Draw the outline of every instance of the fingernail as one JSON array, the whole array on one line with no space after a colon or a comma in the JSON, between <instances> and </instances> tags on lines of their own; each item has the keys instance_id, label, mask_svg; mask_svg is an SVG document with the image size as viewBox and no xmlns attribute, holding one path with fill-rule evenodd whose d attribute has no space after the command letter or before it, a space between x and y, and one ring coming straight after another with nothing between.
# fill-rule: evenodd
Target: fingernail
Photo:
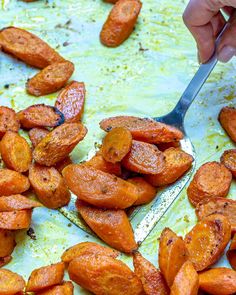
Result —
<instances>
[{"instance_id":1,"label":"fingernail","mask_svg":"<svg viewBox=\"0 0 236 295\"><path fill-rule=\"evenodd\" d=\"M218 60L225 63L229 61L235 54L236 56L236 48L235 48L231 46L224 46L218 54Z\"/></svg>"}]
</instances>

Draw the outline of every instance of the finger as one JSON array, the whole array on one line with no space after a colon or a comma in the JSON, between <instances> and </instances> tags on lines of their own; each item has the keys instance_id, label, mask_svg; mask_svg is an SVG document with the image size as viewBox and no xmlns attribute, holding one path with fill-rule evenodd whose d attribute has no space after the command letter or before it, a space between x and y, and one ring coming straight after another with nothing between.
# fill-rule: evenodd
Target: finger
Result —
<instances>
[{"instance_id":1,"label":"finger","mask_svg":"<svg viewBox=\"0 0 236 295\"><path fill-rule=\"evenodd\" d=\"M222 30L226 22L225 18L224 17L221 12L218 12L211 20L212 27L213 29L213 33L214 37L217 37L218 35Z\"/></svg>"},{"instance_id":2,"label":"finger","mask_svg":"<svg viewBox=\"0 0 236 295\"><path fill-rule=\"evenodd\" d=\"M231 15L234 9L233 7L226 6L223 8L222 9L227 15Z\"/></svg>"}]
</instances>

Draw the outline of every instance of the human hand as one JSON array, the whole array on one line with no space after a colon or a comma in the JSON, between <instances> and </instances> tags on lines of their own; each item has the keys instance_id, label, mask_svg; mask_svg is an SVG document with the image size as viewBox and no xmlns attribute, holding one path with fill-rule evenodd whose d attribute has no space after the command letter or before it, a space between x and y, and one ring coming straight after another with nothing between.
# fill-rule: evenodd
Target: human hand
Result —
<instances>
[{"instance_id":1,"label":"human hand","mask_svg":"<svg viewBox=\"0 0 236 295\"><path fill-rule=\"evenodd\" d=\"M229 15L231 15L236 7L236 0L190 0L190 1L183 15L183 19L186 25L194 37L197 44L199 61L203 63L207 62L214 52L215 48L215 40L216 38L223 28L226 22L222 13L221 10L223 10ZM236 53L236 19L235 17L230 20L230 24L223 34L221 38L220 42L217 48L217 52L218 60L222 62L226 62L230 60Z\"/></svg>"}]
</instances>

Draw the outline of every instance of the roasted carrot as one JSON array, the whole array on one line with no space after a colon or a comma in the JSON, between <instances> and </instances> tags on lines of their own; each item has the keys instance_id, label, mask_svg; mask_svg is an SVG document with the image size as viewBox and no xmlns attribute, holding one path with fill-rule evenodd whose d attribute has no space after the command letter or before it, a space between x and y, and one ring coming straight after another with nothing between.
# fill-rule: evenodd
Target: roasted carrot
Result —
<instances>
[{"instance_id":1,"label":"roasted carrot","mask_svg":"<svg viewBox=\"0 0 236 295\"><path fill-rule=\"evenodd\" d=\"M181 268L184 263L188 260L188 252L182 237L178 237L171 229L167 228L165 228L162 233L160 238L159 251L159 266L162 273L169 287L171 287L178 272Z\"/></svg>"},{"instance_id":2,"label":"roasted carrot","mask_svg":"<svg viewBox=\"0 0 236 295\"><path fill-rule=\"evenodd\" d=\"M60 125L65 122L64 115L56 108L48 105L42 104L37 104L29 107L24 110L20 111L17 115L18 118L20 122L21 127L25 129L28 129L42 127L55 127Z\"/></svg>"},{"instance_id":3,"label":"roasted carrot","mask_svg":"<svg viewBox=\"0 0 236 295\"><path fill-rule=\"evenodd\" d=\"M236 208L236 201L230 199L222 198L216 197L218 198L209 198L205 199L198 203L198 204L196 208L196 214L199 220L201 220L210 215L213 214L218 213L216 214L221 214L227 217L231 225L231 231L236 233L236 214L235 216Z\"/></svg>"},{"instance_id":4,"label":"roasted carrot","mask_svg":"<svg viewBox=\"0 0 236 295\"><path fill-rule=\"evenodd\" d=\"M32 143L33 147L36 147L39 142L49 133L49 130L42 128L34 128L29 131L29 137Z\"/></svg>"},{"instance_id":5,"label":"roasted carrot","mask_svg":"<svg viewBox=\"0 0 236 295\"><path fill-rule=\"evenodd\" d=\"M65 267L63 262L59 262L61 263L51 264L52 265L42 267L38 269L33 270L33 271L30 276L26 287L26 292L36 292L41 291L53 286L61 284L64 276Z\"/></svg>"},{"instance_id":6,"label":"roasted carrot","mask_svg":"<svg viewBox=\"0 0 236 295\"><path fill-rule=\"evenodd\" d=\"M65 118L66 122L77 122L81 120L83 113L84 109L85 97L86 92L84 83L82 82L73 81L67 85L59 94L55 103L55 107L63 113Z\"/></svg>"},{"instance_id":7,"label":"roasted carrot","mask_svg":"<svg viewBox=\"0 0 236 295\"><path fill-rule=\"evenodd\" d=\"M177 148L170 148L166 150L163 153L165 160L164 168L161 173L154 175L150 175L146 176L146 180L155 186L162 186L170 184L178 180L185 172L189 170L192 165L193 159L193 157L185 152Z\"/></svg>"},{"instance_id":8,"label":"roasted carrot","mask_svg":"<svg viewBox=\"0 0 236 295\"><path fill-rule=\"evenodd\" d=\"M122 161L122 165L127 169L138 173L147 174L157 174L162 172L164 168L165 162L164 156L162 152L160 152L156 146L152 144L144 142L133 140L132 142L132 146L130 152L126 155Z\"/></svg>"},{"instance_id":9,"label":"roasted carrot","mask_svg":"<svg viewBox=\"0 0 236 295\"><path fill-rule=\"evenodd\" d=\"M33 157L36 162L42 165L48 166L52 166L66 158L79 142L86 136L87 130L85 126L80 123L64 123L56 128L43 138L35 148L33 153Z\"/></svg>"},{"instance_id":10,"label":"roasted carrot","mask_svg":"<svg viewBox=\"0 0 236 295\"><path fill-rule=\"evenodd\" d=\"M36 96L40 96L52 93L57 91L61 89L67 82L72 75L74 71L74 64L68 61L64 61L64 62L55 63L48 66L42 70L40 72L30 79L28 81L26 85L27 92L32 95Z\"/></svg>"},{"instance_id":11,"label":"roasted carrot","mask_svg":"<svg viewBox=\"0 0 236 295\"><path fill-rule=\"evenodd\" d=\"M116 258L119 254L119 252L113 249L111 249L107 247L105 247L96 243L90 242L82 242L71 247L65 251L61 257L61 258L64 263L68 263L78 256L86 254L107 255L111 257Z\"/></svg>"},{"instance_id":12,"label":"roasted carrot","mask_svg":"<svg viewBox=\"0 0 236 295\"><path fill-rule=\"evenodd\" d=\"M235 176L236 178L236 149L225 150L221 157L221 162L224 166L230 170L234 178Z\"/></svg>"},{"instance_id":13,"label":"roasted carrot","mask_svg":"<svg viewBox=\"0 0 236 295\"><path fill-rule=\"evenodd\" d=\"M2 258L11 255L16 245L14 233L13 232L8 230L0 229L0 257Z\"/></svg>"},{"instance_id":14,"label":"roasted carrot","mask_svg":"<svg viewBox=\"0 0 236 295\"><path fill-rule=\"evenodd\" d=\"M39 202L31 200L28 198L22 195L17 194L19 195L4 196L0 197L0 212L8 212L18 210L32 209L38 207L42 207L42 206Z\"/></svg>"},{"instance_id":15,"label":"roasted carrot","mask_svg":"<svg viewBox=\"0 0 236 295\"><path fill-rule=\"evenodd\" d=\"M63 169L69 165L72 164L72 161L70 156L68 156L61 161L57 163L54 167L61 173L62 173Z\"/></svg>"},{"instance_id":16,"label":"roasted carrot","mask_svg":"<svg viewBox=\"0 0 236 295\"><path fill-rule=\"evenodd\" d=\"M157 191L156 189L141 177L132 177L134 178L127 179L127 181L135 185L138 191L138 198L133 205L139 205L148 203L154 199L156 195Z\"/></svg>"},{"instance_id":17,"label":"roasted carrot","mask_svg":"<svg viewBox=\"0 0 236 295\"><path fill-rule=\"evenodd\" d=\"M9 270L5 269L0 269L0 291L2 295L11 295L21 293L19 294L23 293L23 290L25 286L25 282L23 278L19 275Z\"/></svg>"},{"instance_id":18,"label":"roasted carrot","mask_svg":"<svg viewBox=\"0 0 236 295\"><path fill-rule=\"evenodd\" d=\"M13 27L8 27L0 30L0 47L2 47L2 50L14 56L28 64L40 68L44 68L49 65L55 63L60 62L64 60L61 56L46 43L35 35L25 30L19 28Z\"/></svg>"},{"instance_id":19,"label":"roasted carrot","mask_svg":"<svg viewBox=\"0 0 236 295\"><path fill-rule=\"evenodd\" d=\"M132 184L122 179L99 170L93 168L89 166L78 164L71 164L64 169L62 173L67 185L72 192L80 198L78 199L88 202L88 203L101 208L108 208L123 209L131 206L137 200L138 196L137 188Z\"/></svg>"},{"instance_id":20,"label":"roasted carrot","mask_svg":"<svg viewBox=\"0 0 236 295\"><path fill-rule=\"evenodd\" d=\"M20 125L15 112L13 109L7 107L1 106L0 107L0 140L4 135L7 131L9 131L18 132Z\"/></svg>"},{"instance_id":21,"label":"roasted carrot","mask_svg":"<svg viewBox=\"0 0 236 295\"><path fill-rule=\"evenodd\" d=\"M236 290L236 271L226 268L214 268L199 274L199 284L200 288L210 294L219 295L224 295L235 294Z\"/></svg>"},{"instance_id":22,"label":"roasted carrot","mask_svg":"<svg viewBox=\"0 0 236 295\"><path fill-rule=\"evenodd\" d=\"M109 47L116 47L123 43L130 35L132 33L142 6L142 3L138 0L119 0L113 7L104 25L100 34L100 39L103 44Z\"/></svg>"},{"instance_id":23,"label":"roasted carrot","mask_svg":"<svg viewBox=\"0 0 236 295\"><path fill-rule=\"evenodd\" d=\"M206 198L222 197L226 197L228 193L231 183L232 179L232 175L230 171L223 165L217 162L209 162L204 164L198 169L191 182L187 190L188 197L190 202L195 206L202 200Z\"/></svg>"},{"instance_id":24,"label":"roasted carrot","mask_svg":"<svg viewBox=\"0 0 236 295\"><path fill-rule=\"evenodd\" d=\"M113 129L104 137L101 149L101 152L104 159L109 162L114 163L120 162L127 154L131 149L132 143L132 136L129 130L126 129L122 127L118 127Z\"/></svg>"},{"instance_id":25,"label":"roasted carrot","mask_svg":"<svg viewBox=\"0 0 236 295\"><path fill-rule=\"evenodd\" d=\"M10 254L9 256L1 257L0 258L0 268L4 266L9 263L12 259L12 257Z\"/></svg>"},{"instance_id":26,"label":"roasted carrot","mask_svg":"<svg viewBox=\"0 0 236 295\"><path fill-rule=\"evenodd\" d=\"M138 252L134 252L133 256L134 272L141 281L143 286L144 291L146 295L169 295L169 289L161 272L157 269L147 260Z\"/></svg>"},{"instance_id":27,"label":"roasted carrot","mask_svg":"<svg viewBox=\"0 0 236 295\"><path fill-rule=\"evenodd\" d=\"M46 290L41 292L37 292L37 295L73 295L74 293L74 288L73 284L69 281L68 282L64 282L62 285L58 285L50 288Z\"/></svg>"},{"instance_id":28,"label":"roasted carrot","mask_svg":"<svg viewBox=\"0 0 236 295\"><path fill-rule=\"evenodd\" d=\"M198 294L199 284L199 278L197 273L193 266L193 265L190 261L186 261L182 266L177 274L171 287L171 295L196 295Z\"/></svg>"},{"instance_id":29,"label":"roasted carrot","mask_svg":"<svg viewBox=\"0 0 236 295\"><path fill-rule=\"evenodd\" d=\"M234 234L234 236L231 242L229 250L227 252L227 257L230 264L233 269L236 270L236 234Z\"/></svg>"},{"instance_id":30,"label":"roasted carrot","mask_svg":"<svg viewBox=\"0 0 236 295\"><path fill-rule=\"evenodd\" d=\"M109 245L118 250L124 252L131 253L132 251L137 249L137 245L134 239L133 231L130 223L125 211L121 210L108 210L100 209L90 206L82 201L77 201L76 205L78 210L80 214L84 220L95 233L104 241Z\"/></svg>"},{"instance_id":31,"label":"roasted carrot","mask_svg":"<svg viewBox=\"0 0 236 295\"><path fill-rule=\"evenodd\" d=\"M156 144L166 142L173 142L181 140L183 137L183 133L175 127L171 126L149 119L140 118L131 116L116 116L118 117L113 117L105 119L100 122L100 126L104 131L109 131L116 127L123 127L127 129L131 132L133 139Z\"/></svg>"},{"instance_id":32,"label":"roasted carrot","mask_svg":"<svg viewBox=\"0 0 236 295\"><path fill-rule=\"evenodd\" d=\"M120 261L108 256L97 255L91 254L85 254L76 258L70 262L68 270L69 275L71 280L75 282L84 288L92 292L93 294L100 295L106 294L107 295L117 295L121 294L132 295L139 295L143 294L143 290L142 285L140 281L134 273L129 269L127 265Z\"/></svg>"},{"instance_id":33,"label":"roasted carrot","mask_svg":"<svg viewBox=\"0 0 236 295\"><path fill-rule=\"evenodd\" d=\"M221 125L226 132L232 140L233 141L235 142L236 140L236 109L233 107L229 107L225 106L227 107L223 107L220 112L218 118Z\"/></svg>"},{"instance_id":34,"label":"roasted carrot","mask_svg":"<svg viewBox=\"0 0 236 295\"><path fill-rule=\"evenodd\" d=\"M19 194L29 189L30 185L28 178L18 172L12 170L6 169L0 169L0 196L5 196L10 195Z\"/></svg>"},{"instance_id":35,"label":"roasted carrot","mask_svg":"<svg viewBox=\"0 0 236 295\"><path fill-rule=\"evenodd\" d=\"M168 149L171 148L179 148L180 150L181 146L181 145L179 141L177 141L173 142L161 143L157 145L158 149L163 152Z\"/></svg>"},{"instance_id":36,"label":"roasted carrot","mask_svg":"<svg viewBox=\"0 0 236 295\"><path fill-rule=\"evenodd\" d=\"M207 268L216 262L224 252L225 248L230 240L231 236L231 228L230 224L228 220L225 216L218 214L212 214L201 221L197 223L189 233L185 237L185 244L189 253L189 259L193 264L197 271L201 271Z\"/></svg>"},{"instance_id":37,"label":"roasted carrot","mask_svg":"<svg viewBox=\"0 0 236 295\"><path fill-rule=\"evenodd\" d=\"M45 206L49 208L54 209L61 207L69 203L70 199L70 193L66 185L64 180L61 175L56 168L52 167L48 167L42 166L38 164L31 164L29 172L29 179L32 186L36 194L39 199Z\"/></svg>"},{"instance_id":38,"label":"roasted carrot","mask_svg":"<svg viewBox=\"0 0 236 295\"><path fill-rule=\"evenodd\" d=\"M31 222L32 210L30 209L26 210L18 210L7 212L0 212L0 227L1 229L14 230L25 229L29 228Z\"/></svg>"},{"instance_id":39,"label":"roasted carrot","mask_svg":"<svg viewBox=\"0 0 236 295\"><path fill-rule=\"evenodd\" d=\"M29 167L32 161L32 153L30 147L25 138L24 138L17 133L11 131L7 131L3 137L0 144L0 152L3 160L7 167L18 172L25 172L29 170Z\"/></svg>"}]
</instances>

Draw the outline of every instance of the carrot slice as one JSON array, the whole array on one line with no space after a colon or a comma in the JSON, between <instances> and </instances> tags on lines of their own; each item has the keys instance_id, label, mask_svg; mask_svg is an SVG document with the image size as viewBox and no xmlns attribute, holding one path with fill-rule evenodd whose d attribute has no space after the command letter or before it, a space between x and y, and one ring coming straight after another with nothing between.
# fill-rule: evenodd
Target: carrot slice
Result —
<instances>
[{"instance_id":1,"label":"carrot slice","mask_svg":"<svg viewBox=\"0 0 236 295\"><path fill-rule=\"evenodd\" d=\"M199 278L197 273L193 266L193 265L190 261L186 261L182 266L176 276L174 280L173 284L171 288L171 295L196 295L198 294L199 284Z\"/></svg>"},{"instance_id":2,"label":"carrot slice","mask_svg":"<svg viewBox=\"0 0 236 295\"><path fill-rule=\"evenodd\" d=\"M14 132L10 131L7 131L3 137L0 144L0 150L2 158L4 162L8 168L19 172L25 172L29 170L29 167L32 160L32 153L29 145L25 139L18 134Z\"/></svg>"},{"instance_id":3,"label":"carrot slice","mask_svg":"<svg viewBox=\"0 0 236 295\"><path fill-rule=\"evenodd\" d=\"M234 234L234 236L231 242L229 250L227 252L227 257L230 264L233 269L236 270L236 234Z\"/></svg>"},{"instance_id":4,"label":"carrot slice","mask_svg":"<svg viewBox=\"0 0 236 295\"><path fill-rule=\"evenodd\" d=\"M39 199L45 206L49 208L54 209L61 207L69 203L70 199L70 193L66 185L64 180L61 175L57 170L57 169L53 167L49 167L41 166L37 164L32 164L29 171L29 179L31 184L34 189L36 194Z\"/></svg>"},{"instance_id":5,"label":"carrot slice","mask_svg":"<svg viewBox=\"0 0 236 295\"><path fill-rule=\"evenodd\" d=\"M64 263L68 263L78 256L86 254L94 254L108 256L115 258L119 255L119 252L115 250L103 246L96 243L90 242L82 242L71 247L65 251L61 257L61 258Z\"/></svg>"},{"instance_id":6,"label":"carrot slice","mask_svg":"<svg viewBox=\"0 0 236 295\"><path fill-rule=\"evenodd\" d=\"M169 289L165 281L163 276L159 270L155 268L153 264L152 264L142 256L139 252L135 252L133 255L134 272L141 281L146 295L169 295Z\"/></svg>"},{"instance_id":7,"label":"carrot slice","mask_svg":"<svg viewBox=\"0 0 236 295\"><path fill-rule=\"evenodd\" d=\"M143 294L143 290L141 282L133 272L129 269L127 265L120 261L108 256L97 255L91 254L85 254L78 257L71 261L69 265L68 272L71 280L75 282L84 288L90 291L95 294L118 295L118 294L135 295L139 295Z\"/></svg>"},{"instance_id":8,"label":"carrot slice","mask_svg":"<svg viewBox=\"0 0 236 295\"><path fill-rule=\"evenodd\" d=\"M107 173L116 175L117 176L121 176L121 167L120 163L112 163L108 162L98 153L89 160L83 163L85 165L87 165L92 167L98 170L100 170Z\"/></svg>"},{"instance_id":9,"label":"carrot slice","mask_svg":"<svg viewBox=\"0 0 236 295\"><path fill-rule=\"evenodd\" d=\"M173 142L161 143L157 145L158 149L163 152L168 149L171 148L179 148L180 150L181 146L181 145L179 141L177 141Z\"/></svg>"},{"instance_id":10,"label":"carrot slice","mask_svg":"<svg viewBox=\"0 0 236 295\"><path fill-rule=\"evenodd\" d=\"M37 292L56 285L61 284L64 276L65 266L63 262L59 262L61 263L52 264L48 266L46 266L33 270L33 271L30 276L26 287L26 292Z\"/></svg>"},{"instance_id":11,"label":"carrot slice","mask_svg":"<svg viewBox=\"0 0 236 295\"><path fill-rule=\"evenodd\" d=\"M162 232L160 239L159 250L159 266L162 273L169 287L171 287L178 272L182 266L188 259L188 252L182 237L178 237L171 229L167 228L165 228Z\"/></svg>"},{"instance_id":12,"label":"carrot slice","mask_svg":"<svg viewBox=\"0 0 236 295\"><path fill-rule=\"evenodd\" d=\"M100 39L103 44L109 47L116 47L123 43L130 35L133 30L139 14L142 6L142 3L138 0L119 0L113 7L104 25L100 34Z\"/></svg>"},{"instance_id":13,"label":"carrot slice","mask_svg":"<svg viewBox=\"0 0 236 295\"><path fill-rule=\"evenodd\" d=\"M0 107L0 140L4 135L7 131L9 131L18 132L20 125L15 112L13 109L7 107L1 106Z\"/></svg>"},{"instance_id":14,"label":"carrot slice","mask_svg":"<svg viewBox=\"0 0 236 295\"><path fill-rule=\"evenodd\" d=\"M9 263L12 259L12 257L10 254L9 256L1 257L0 258L0 268L4 266Z\"/></svg>"},{"instance_id":15,"label":"carrot slice","mask_svg":"<svg viewBox=\"0 0 236 295\"><path fill-rule=\"evenodd\" d=\"M84 83L82 82L73 81L67 85L59 94L55 103L55 107L59 110L64 114L65 120L67 122L77 122L81 120L83 113L84 109L85 97L86 92Z\"/></svg>"},{"instance_id":16,"label":"carrot slice","mask_svg":"<svg viewBox=\"0 0 236 295\"><path fill-rule=\"evenodd\" d=\"M57 108L43 104L37 104L29 107L24 110L20 111L17 115L20 122L22 128L27 129L35 128L40 127L55 127L60 125L65 122L64 116Z\"/></svg>"},{"instance_id":17,"label":"carrot slice","mask_svg":"<svg viewBox=\"0 0 236 295\"><path fill-rule=\"evenodd\" d=\"M132 228L128 218L124 210L108 210L100 209L90 206L83 202L77 200L76 206L80 214L84 220L95 233L105 242L112 247L122 252L131 253L132 251L137 249L137 245L135 241Z\"/></svg>"},{"instance_id":18,"label":"carrot slice","mask_svg":"<svg viewBox=\"0 0 236 295\"><path fill-rule=\"evenodd\" d=\"M75 147L85 136L87 132L86 128L83 124L79 123L64 123L56 128L43 138L35 148L33 153L33 157L36 162L42 165L48 166L52 166L66 158Z\"/></svg>"},{"instance_id":19,"label":"carrot slice","mask_svg":"<svg viewBox=\"0 0 236 295\"><path fill-rule=\"evenodd\" d=\"M134 177L127 180L127 181L135 185L138 191L138 198L133 205L139 205L148 203L154 199L156 195L157 191L156 189L141 177Z\"/></svg>"},{"instance_id":20,"label":"carrot slice","mask_svg":"<svg viewBox=\"0 0 236 295\"><path fill-rule=\"evenodd\" d=\"M177 148L170 148L166 150L163 153L165 160L164 168L161 173L154 175L150 175L146 176L146 180L155 186L164 186L173 183L179 179L185 172L189 170L192 165L193 159L193 157L185 152Z\"/></svg>"},{"instance_id":21,"label":"carrot slice","mask_svg":"<svg viewBox=\"0 0 236 295\"><path fill-rule=\"evenodd\" d=\"M231 231L236 233L236 214L235 216L236 208L236 201L234 200L223 198L207 198L198 203L197 207L196 208L196 214L199 220L201 220L208 216L212 214L221 214L228 218L229 221L231 225Z\"/></svg>"},{"instance_id":22,"label":"carrot slice","mask_svg":"<svg viewBox=\"0 0 236 295\"><path fill-rule=\"evenodd\" d=\"M217 162L209 162L204 164L198 169L191 182L187 190L188 197L190 202L195 206L202 200L206 198L222 197L226 197L230 188L231 183L232 179L232 175L230 171L223 165Z\"/></svg>"},{"instance_id":23,"label":"carrot slice","mask_svg":"<svg viewBox=\"0 0 236 295\"><path fill-rule=\"evenodd\" d=\"M40 68L44 68L50 64L51 64L65 60L54 50L45 42L35 35L25 30L19 28L13 27L5 27L0 32L0 46L4 52L8 53L14 56L28 64Z\"/></svg>"},{"instance_id":24,"label":"carrot slice","mask_svg":"<svg viewBox=\"0 0 236 295\"><path fill-rule=\"evenodd\" d=\"M118 116L102 120L100 123L100 127L105 131L109 131L116 127L124 127L130 131L134 139L146 142L158 144L164 142L172 142L181 140L183 137L183 133L175 127L171 126L149 119L140 118L131 116Z\"/></svg>"},{"instance_id":25,"label":"carrot slice","mask_svg":"<svg viewBox=\"0 0 236 295\"><path fill-rule=\"evenodd\" d=\"M132 142L132 146L130 152L126 155L122 161L122 165L127 169L138 173L147 174L155 174L160 173L163 171L165 162L163 153L159 151L157 147L155 145L147 143L134 140Z\"/></svg>"},{"instance_id":26,"label":"carrot slice","mask_svg":"<svg viewBox=\"0 0 236 295\"><path fill-rule=\"evenodd\" d=\"M193 228L186 236L184 240L189 253L189 258L192 263L197 271L201 271L207 268L216 262L224 252L225 248L230 240L231 236L231 228L230 224L228 220L225 216L218 214L212 214L196 224Z\"/></svg>"},{"instance_id":27,"label":"carrot slice","mask_svg":"<svg viewBox=\"0 0 236 295\"><path fill-rule=\"evenodd\" d=\"M36 147L41 140L49 133L49 130L42 128L32 128L29 132L29 137L32 143L33 147Z\"/></svg>"},{"instance_id":28,"label":"carrot slice","mask_svg":"<svg viewBox=\"0 0 236 295\"><path fill-rule=\"evenodd\" d=\"M7 169L0 169L0 196L4 196L18 194L23 192L29 189L30 185L28 178L18 172Z\"/></svg>"},{"instance_id":29,"label":"carrot slice","mask_svg":"<svg viewBox=\"0 0 236 295\"><path fill-rule=\"evenodd\" d=\"M14 234L12 231L4 230L5 229L0 229L0 257L5 257L11 255L16 245Z\"/></svg>"},{"instance_id":30,"label":"carrot slice","mask_svg":"<svg viewBox=\"0 0 236 295\"><path fill-rule=\"evenodd\" d=\"M120 162L127 154L130 150L132 145L132 136L129 130L126 129L121 127L118 127L113 129L104 137L102 145L101 150L102 155L105 160L112 163Z\"/></svg>"},{"instance_id":31,"label":"carrot slice","mask_svg":"<svg viewBox=\"0 0 236 295\"><path fill-rule=\"evenodd\" d=\"M22 195L21 195L17 194L19 195L4 196L0 197L0 212L6 212L18 210L31 209L38 207L42 207L42 205L38 202L30 199Z\"/></svg>"},{"instance_id":32,"label":"carrot slice","mask_svg":"<svg viewBox=\"0 0 236 295\"><path fill-rule=\"evenodd\" d=\"M61 161L56 164L55 167L61 174L63 170L63 169L69 165L72 164L72 160L71 160L70 156L68 156Z\"/></svg>"},{"instance_id":33,"label":"carrot slice","mask_svg":"<svg viewBox=\"0 0 236 295\"><path fill-rule=\"evenodd\" d=\"M46 290L41 292L37 292L37 295L73 295L74 293L74 288L73 284L69 281L67 282L65 282L61 285L55 286L50 288Z\"/></svg>"},{"instance_id":34,"label":"carrot slice","mask_svg":"<svg viewBox=\"0 0 236 295\"><path fill-rule=\"evenodd\" d=\"M122 179L117 177L93 168L89 166L76 164L71 164L64 169L62 173L69 189L82 200L87 202L95 206L103 208L110 208L123 209L129 207L137 200L138 196L137 188L132 184Z\"/></svg>"},{"instance_id":35,"label":"carrot slice","mask_svg":"<svg viewBox=\"0 0 236 295\"><path fill-rule=\"evenodd\" d=\"M236 109L233 107L227 107L227 106L222 108L219 114L219 116L218 118L221 125L228 135L232 140L232 141L236 142Z\"/></svg>"},{"instance_id":36,"label":"carrot slice","mask_svg":"<svg viewBox=\"0 0 236 295\"><path fill-rule=\"evenodd\" d=\"M40 96L52 93L57 91L63 87L67 82L72 75L74 71L74 64L68 61L63 61L65 62L55 63L50 65L46 67L33 77L32 78L28 80L26 87L28 93L35 96Z\"/></svg>"},{"instance_id":37,"label":"carrot slice","mask_svg":"<svg viewBox=\"0 0 236 295\"><path fill-rule=\"evenodd\" d=\"M16 210L18 211L4 212L0 212L0 227L1 229L14 230L25 229L29 228L31 221L32 214L32 210Z\"/></svg>"},{"instance_id":38,"label":"carrot slice","mask_svg":"<svg viewBox=\"0 0 236 295\"><path fill-rule=\"evenodd\" d=\"M236 178L236 149L225 150L221 157L221 162L224 166L230 170L234 178L235 176Z\"/></svg>"},{"instance_id":39,"label":"carrot slice","mask_svg":"<svg viewBox=\"0 0 236 295\"><path fill-rule=\"evenodd\" d=\"M25 286L25 282L23 278L19 275L9 270L5 269L0 269L0 285L1 295L11 295L15 294L19 292L23 292L23 290Z\"/></svg>"},{"instance_id":40,"label":"carrot slice","mask_svg":"<svg viewBox=\"0 0 236 295\"><path fill-rule=\"evenodd\" d=\"M219 295L223 295L234 294L236 291L236 271L226 268L214 268L199 274L199 284L200 288L210 294Z\"/></svg>"}]
</instances>

